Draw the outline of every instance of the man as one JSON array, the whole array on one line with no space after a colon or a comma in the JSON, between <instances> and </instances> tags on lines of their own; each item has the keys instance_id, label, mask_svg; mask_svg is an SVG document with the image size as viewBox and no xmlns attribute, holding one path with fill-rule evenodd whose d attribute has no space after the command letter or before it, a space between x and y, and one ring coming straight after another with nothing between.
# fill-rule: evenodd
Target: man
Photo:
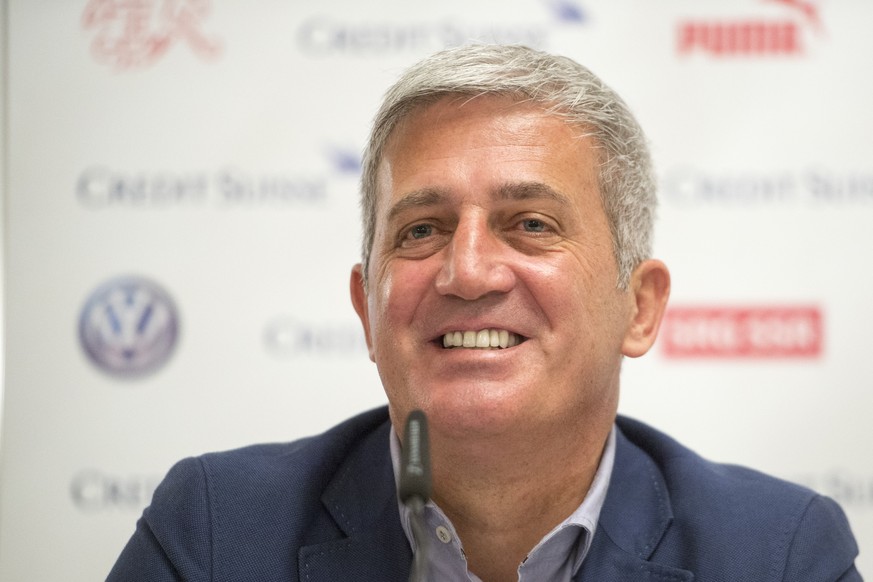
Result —
<instances>
[{"instance_id":1,"label":"man","mask_svg":"<svg viewBox=\"0 0 873 582\"><path fill-rule=\"evenodd\" d=\"M520 47L472 46L442 52L410 69L388 93L374 125L363 166L364 261L351 272L351 295L389 401L388 409L366 413L320 436L285 445L260 446L183 461L170 471L110 576L110 580L405 580L414 547L409 511L398 501L396 489L402 427L411 410L422 409L429 419L434 491L425 513L429 580L538 581L861 580L853 564L857 548L843 513L833 501L747 469L711 464L644 424L616 417L622 357L642 356L654 343L669 293L669 270L650 256L655 188L644 136L621 98L576 62Z\"/></svg>"}]
</instances>

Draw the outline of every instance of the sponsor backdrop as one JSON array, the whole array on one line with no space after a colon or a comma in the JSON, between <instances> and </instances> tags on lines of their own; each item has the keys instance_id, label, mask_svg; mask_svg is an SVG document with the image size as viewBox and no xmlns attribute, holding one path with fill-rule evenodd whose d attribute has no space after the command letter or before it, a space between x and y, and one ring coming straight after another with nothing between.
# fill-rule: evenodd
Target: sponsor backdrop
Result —
<instances>
[{"instance_id":1,"label":"sponsor backdrop","mask_svg":"<svg viewBox=\"0 0 873 582\"><path fill-rule=\"evenodd\" d=\"M185 456L262 441L284 441L322 430L385 399L347 296L349 268L358 257L357 187L360 151L381 94L405 66L442 47L472 41L520 42L571 56L591 67L624 96L649 133L659 173L661 198L656 254L672 267L675 292L660 343L647 357L625 362L621 410L662 428L715 460L743 463L809 485L843 503L862 547L861 570L873 576L873 368L867 333L873 318L869 250L873 244L873 100L871 3L847 0L738 0L734 2L577 0L460 1L417 1L11 0L5 3L5 200L6 368L0 501L0 579L7 581L90 581L104 578L159 481L173 462Z\"/></svg>"}]
</instances>

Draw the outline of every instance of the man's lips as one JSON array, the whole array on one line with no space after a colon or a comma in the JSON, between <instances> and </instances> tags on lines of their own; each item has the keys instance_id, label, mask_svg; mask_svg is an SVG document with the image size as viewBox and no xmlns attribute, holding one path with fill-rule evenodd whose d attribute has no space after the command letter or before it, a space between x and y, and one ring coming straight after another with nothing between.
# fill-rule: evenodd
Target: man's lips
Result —
<instances>
[{"instance_id":1,"label":"man's lips","mask_svg":"<svg viewBox=\"0 0 873 582\"><path fill-rule=\"evenodd\" d=\"M504 349L514 347L527 339L520 335L505 329L493 328L486 328L478 330L458 330L446 332L434 341L441 342L443 348L450 349Z\"/></svg>"}]
</instances>

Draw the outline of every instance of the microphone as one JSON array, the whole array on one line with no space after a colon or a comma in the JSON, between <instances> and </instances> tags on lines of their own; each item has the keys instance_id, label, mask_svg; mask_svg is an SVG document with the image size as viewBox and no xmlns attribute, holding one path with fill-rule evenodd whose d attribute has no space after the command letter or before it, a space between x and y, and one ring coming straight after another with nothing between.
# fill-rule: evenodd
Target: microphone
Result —
<instances>
[{"instance_id":1,"label":"microphone","mask_svg":"<svg viewBox=\"0 0 873 582\"><path fill-rule=\"evenodd\" d=\"M427 420L423 410L414 410L408 415L404 432L398 492L401 502L410 509L411 517L410 523L416 547L409 578L409 582L426 582L427 575L428 538L424 518L424 507L432 493L432 487Z\"/></svg>"}]
</instances>

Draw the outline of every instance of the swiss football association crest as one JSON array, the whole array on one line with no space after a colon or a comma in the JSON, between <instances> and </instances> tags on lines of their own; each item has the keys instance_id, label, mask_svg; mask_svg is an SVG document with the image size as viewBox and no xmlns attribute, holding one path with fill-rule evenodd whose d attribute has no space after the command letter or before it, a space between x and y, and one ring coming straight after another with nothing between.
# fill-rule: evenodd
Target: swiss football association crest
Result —
<instances>
[{"instance_id":1,"label":"swiss football association crest","mask_svg":"<svg viewBox=\"0 0 873 582\"><path fill-rule=\"evenodd\" d=\"M187 46L194 54L205 60L213 60L221 54L222 44L203 30L203 23L211 11L211 0L89 0L82 15L82 25L85 30L94 32L90 50L97 60L109 64L119 71L148 67L160 58L173 46L179 44Z\"/></svg>"},{"instance_id":2,"label":"swiss football association crest","mask_svg":"<svg viewBox=\"0 0 873 582\"><path fill-rule=\"evenodd\" d=\"M114 375L129 377L137 377L156 371L167 361L173 352L178 338L178 313L174 303L166 291L152 281L138 277L122 277L111 280L98 288L91 294L81 312L79 323L79 336L82 347L92 362L104 371Z\"/></svg>"}]
</instances>

